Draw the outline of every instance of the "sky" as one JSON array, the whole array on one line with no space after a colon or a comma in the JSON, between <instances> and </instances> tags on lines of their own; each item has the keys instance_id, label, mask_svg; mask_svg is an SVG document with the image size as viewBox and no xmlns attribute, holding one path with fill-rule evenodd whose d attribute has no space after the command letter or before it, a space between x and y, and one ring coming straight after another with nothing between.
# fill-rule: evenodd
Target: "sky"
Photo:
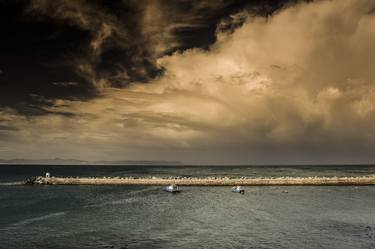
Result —
<instances>
[{"instance_id":1,"label":"sky","mask_svg":"<svg viewBox=\"0 0 375 249\"><path fill-rule=\"evenodd\" d=\"M332 164L375 163L375 158L375 48L375 0L323 0L319 1L255 0L76 0L18 0L12 1L0 0L0 158L72 158L84 160L162 160L179 161L189 164Z\"/></svg>"}]
</instances>

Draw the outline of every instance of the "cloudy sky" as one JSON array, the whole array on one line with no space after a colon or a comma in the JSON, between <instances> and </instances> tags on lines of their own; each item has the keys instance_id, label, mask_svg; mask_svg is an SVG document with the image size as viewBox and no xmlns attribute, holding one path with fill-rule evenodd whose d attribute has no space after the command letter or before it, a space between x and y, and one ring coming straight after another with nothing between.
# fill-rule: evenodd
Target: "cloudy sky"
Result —
<instances>
[{"instance_id":1,"label":"cloudy sky","mask_svg":"<svg viewBox=\"0 0 375 249\"><path fill-rule=\"evenodd\" d=\"M375 163L375 0L290 1L262 0L116 0L112 1L100 0L18 0L12 1L0 0L0 158L72 158L88 160L174 160L197 164Z\"/></svg>"}]
</instances>

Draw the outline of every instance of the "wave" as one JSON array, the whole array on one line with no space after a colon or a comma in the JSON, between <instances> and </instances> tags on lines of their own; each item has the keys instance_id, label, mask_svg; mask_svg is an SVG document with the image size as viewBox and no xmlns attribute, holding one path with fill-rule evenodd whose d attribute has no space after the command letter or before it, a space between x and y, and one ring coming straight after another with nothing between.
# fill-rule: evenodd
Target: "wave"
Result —
<instances>
[{"instance_id":1,"label":"wave","mask_svg":"<svg viewBox=\"0 0 375 249\"><path fill-rule=\"evenodd\" d=\"M54 212L56 213L52 213L45 215L37 217L29 218L18 222L13 224L13 226L19 226L26 225L32 223L41 221L52 218L60 216L65 215L65 212Z\"/></svg>"},{"instance_id":2,"label":"wave","mask_svg":"<svg viewBox=\"0 0 375 249\"><path fill-rule=\"evenodd\" d=\"M23 185L26 183L23 181L16 181L12 182L0 182L0 186L12 186L19 185Z\"/></svg>"},{"instance_id":3,"label":"wave","mask_svg":"<svg viewBox=\"0 0 375 249\"><path fill-rule=\"evenodd\" d=\"M135 190L128 192L129 196L126 198L110 200L105 201L88 205L84 206L87 207L100 207L112 205L120 205L132 203L141 201L142 200L146 199L147 198L141 195L140 197L139 194L140 194L148 192L152 192L160 188L156 187L147 187L149 188L144 188L139 190Z\"/></svg>"},{"instance_id":4,"label":"wave","mask_svg":"<svg viewBox=\"0 0 375 249\"><path fill-rule=\"evenodd\" d=\"M134 195L142 193L156 191L154 190L160 189L160 187L150 186L148 187L136 190L131 191L127 192L130 194L128 195Z\"/></svg>"},{"instance_id":5,"label":"wave","mask_svg":"<svg viewBox=\"0 0 375 249\"><path fill-rule=\"evenodd\" d=\"M141 200L143 198L130 197L129 198L119 199L108 201L97 203L84 206L88 208L97 207L101 207L113 205L120 205L137 202Z\"/></svg>"}]
</instances>

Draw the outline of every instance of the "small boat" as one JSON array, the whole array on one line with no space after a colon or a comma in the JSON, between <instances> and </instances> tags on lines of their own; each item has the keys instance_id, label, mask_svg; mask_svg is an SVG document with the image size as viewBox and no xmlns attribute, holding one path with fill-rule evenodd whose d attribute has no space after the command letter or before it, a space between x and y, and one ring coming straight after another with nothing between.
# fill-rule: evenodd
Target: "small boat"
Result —
<instances>
[{"instance_id":1,"label":"small boat","mask_svg":"<svg viewBox=\"0 0 375 249\"><path fill-rule=\"evenodd\" d=\"M171 185L170 185L164 188L164 191L172 193L179 193L180 191L180 190L177 185L173 184Z\"/></svg>"},{"instance_id":2,"label":"small boat","mask_svg":"<svg viewBox=\"0 0 375 249\"><path fill-rule=\"evenodd\" d=\"M234 186L236 187L232 187L232 192L237 193L244 194L245 192L244 188L240 186Z\"/></svg>"}]
</instances>

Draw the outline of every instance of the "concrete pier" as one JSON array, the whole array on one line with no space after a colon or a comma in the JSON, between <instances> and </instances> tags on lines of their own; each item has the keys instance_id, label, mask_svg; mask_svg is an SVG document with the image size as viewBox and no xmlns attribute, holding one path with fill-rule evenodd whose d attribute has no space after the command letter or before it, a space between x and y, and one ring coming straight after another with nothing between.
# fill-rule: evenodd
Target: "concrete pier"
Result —
<instances>
[{"instance_id":1,"label":"concrete pier","mask_svg":"<svg viewBox=\"0 0 375 249\"><path fill-rule=\"evenodd\" d=\"M34 178L26 182L26 184L41 185L165 185L176 184L182 186L227 186L240 185L247 186L288 185L375 185L375 175L370 175L368 176L344 177L271 177L257 178L243 177L239 178L221 177L206 177L202 178L192 177L176 177L162 178L156 177L146 178L124 177L102 177L98 178L94 177L46 177L42 176Z\"/></svg>"}]
</instances>

